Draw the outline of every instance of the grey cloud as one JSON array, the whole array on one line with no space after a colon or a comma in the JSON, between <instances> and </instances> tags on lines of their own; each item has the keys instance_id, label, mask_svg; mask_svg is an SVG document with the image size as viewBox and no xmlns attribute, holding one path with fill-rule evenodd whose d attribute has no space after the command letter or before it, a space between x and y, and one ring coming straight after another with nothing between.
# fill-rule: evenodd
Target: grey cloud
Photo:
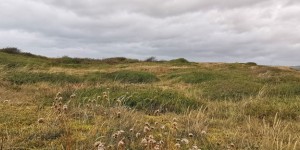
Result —
<instances>
[{"instance_id":1,"label":"grey cloud","mask_svg":"<svg viewBox=\"0 0 300 150\"><path fill-rule=\"evenodd\" d=\"M99 58L119 56L123 56L143 59L150 56L156 56L161 59L169 59L183 57L195 61L213 61L236 62L256 61L261 64L284 65L293 65L300 64L296 56L300 54L299 48L300 42L300 20L298 16L300 12L300 3L293 0L209 0L168 0L164 1L158 0L90 0L86 1L72 0L0 0L0 47L13 46L39 54L56 57L66 55L77 57L88 57Z\"/></svg>"},{"instance_id":2,"label":"grey cloud","mask_svg":"<svg viewBox=\"0 0 300 150\"><path fill-rule=\"evenodd\" d=\"M121 0L123 1L115 0L91 0L87 1L75 0L63 0L65 1L57 0L43 0L43 2L66 9L71 10L79 14L84 15L93 16L97 16L114 12L134 12L146 14L151 16L160 17L172 16L176 15L180 15L185 13L194 12L210 9L225 9L232 8L247 7L262 4L271 1L271 0L219 0L174 0L163 0L165 1L157 0Z\"/></svg>"}]
</instances>

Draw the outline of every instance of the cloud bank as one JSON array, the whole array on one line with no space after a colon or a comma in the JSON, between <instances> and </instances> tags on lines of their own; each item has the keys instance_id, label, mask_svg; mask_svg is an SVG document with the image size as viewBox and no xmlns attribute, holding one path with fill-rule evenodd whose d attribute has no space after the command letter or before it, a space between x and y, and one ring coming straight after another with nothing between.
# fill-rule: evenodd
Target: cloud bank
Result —
<instances>
[{"instance_id":1,"label":"cloud bank","mask_svg":"<svg viewBox=\"0 0 300 150\"><path fill-rule=\"evenodd\" d=\"M121 0L0 0L0 47L14 46L26 51L42 55L53 57L63 56L100 58L122 56L133 58L144 59L150 56L155 56L160 59L170 59L183 57L192 61L217 62L247 62L251 61L268 65L299 65L300 47L300 3L296 0L209 0Z\"/></svg>"}]
</instances>

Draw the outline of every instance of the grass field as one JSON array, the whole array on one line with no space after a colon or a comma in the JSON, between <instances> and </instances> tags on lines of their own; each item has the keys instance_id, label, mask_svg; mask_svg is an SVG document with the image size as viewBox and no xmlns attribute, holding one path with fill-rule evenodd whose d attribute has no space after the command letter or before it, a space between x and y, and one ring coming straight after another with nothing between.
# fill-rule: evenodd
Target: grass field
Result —
<instances>
[{"instance_id":1,"label":"grass field","mask_svg":"<svg viewBox=\"0 0 300 150\"><path fill-rule=\"evenodd\" d=\"M101 60L62 58L48 58L0 52L0 149L45 149L54 150L58 149L67 150L80 149L84 150L93 149L101 150L105 149L120 150L126 149L145 150L171 150L175 149L190 150L218 150L231 149L296 150L300 148L300 72L287 67L278 67L260 66L253 63L194 63L181 59L158 62L146 62L123 58L113 58Z\"/></svg>"}]
</instances>

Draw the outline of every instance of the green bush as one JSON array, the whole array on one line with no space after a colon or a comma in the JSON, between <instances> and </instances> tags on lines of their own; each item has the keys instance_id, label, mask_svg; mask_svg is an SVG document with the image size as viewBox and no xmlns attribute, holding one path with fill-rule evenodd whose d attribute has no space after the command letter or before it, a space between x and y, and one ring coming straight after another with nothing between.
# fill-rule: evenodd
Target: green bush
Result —
<instances>
[{"instance_id":1,"label":"green bush","mask_svg":"<svg viewBox=\"0 0 300 150\"><path fill-rule=\"evenodd\" d=\"M180 58L171 60L170 59L170 63L181 64L186 64L191 63L189 61L184 58Z\"/></svg>"},{"instance_id":2,"label":"green bush","mask_svg":"<svg viewBox=\"0 0 300 150\"><path fill-rule=\"evenodd\" d=\"M113 64L128 63L135 63L140 61L136 59L131 59L123 57L112 57L114 58L110 58L102 59L101 62L109 64Z\"/></svg>"}]
</instances>

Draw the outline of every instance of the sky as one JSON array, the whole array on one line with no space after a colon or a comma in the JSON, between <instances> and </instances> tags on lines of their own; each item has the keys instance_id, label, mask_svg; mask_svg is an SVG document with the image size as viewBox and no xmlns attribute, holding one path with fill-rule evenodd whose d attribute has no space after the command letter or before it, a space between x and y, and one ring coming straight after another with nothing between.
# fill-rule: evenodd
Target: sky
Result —
<instances>
[{"instance_id":1,"label":"sky","mask_svg":"<svg viewBox=\"0 0 300 150\"><path fill-rule=\"evenodd\" d=\"M182 57L191 61L202 62L254 62L265 65L300 65L300 0L295 0L0 0L0 48L9 47L16 47L24 51L51 57L59 57L63 56L95 58L120 57L136 58L142 60L152 56L158 59L168 60Z\"/></svg>"}]
</instances>

